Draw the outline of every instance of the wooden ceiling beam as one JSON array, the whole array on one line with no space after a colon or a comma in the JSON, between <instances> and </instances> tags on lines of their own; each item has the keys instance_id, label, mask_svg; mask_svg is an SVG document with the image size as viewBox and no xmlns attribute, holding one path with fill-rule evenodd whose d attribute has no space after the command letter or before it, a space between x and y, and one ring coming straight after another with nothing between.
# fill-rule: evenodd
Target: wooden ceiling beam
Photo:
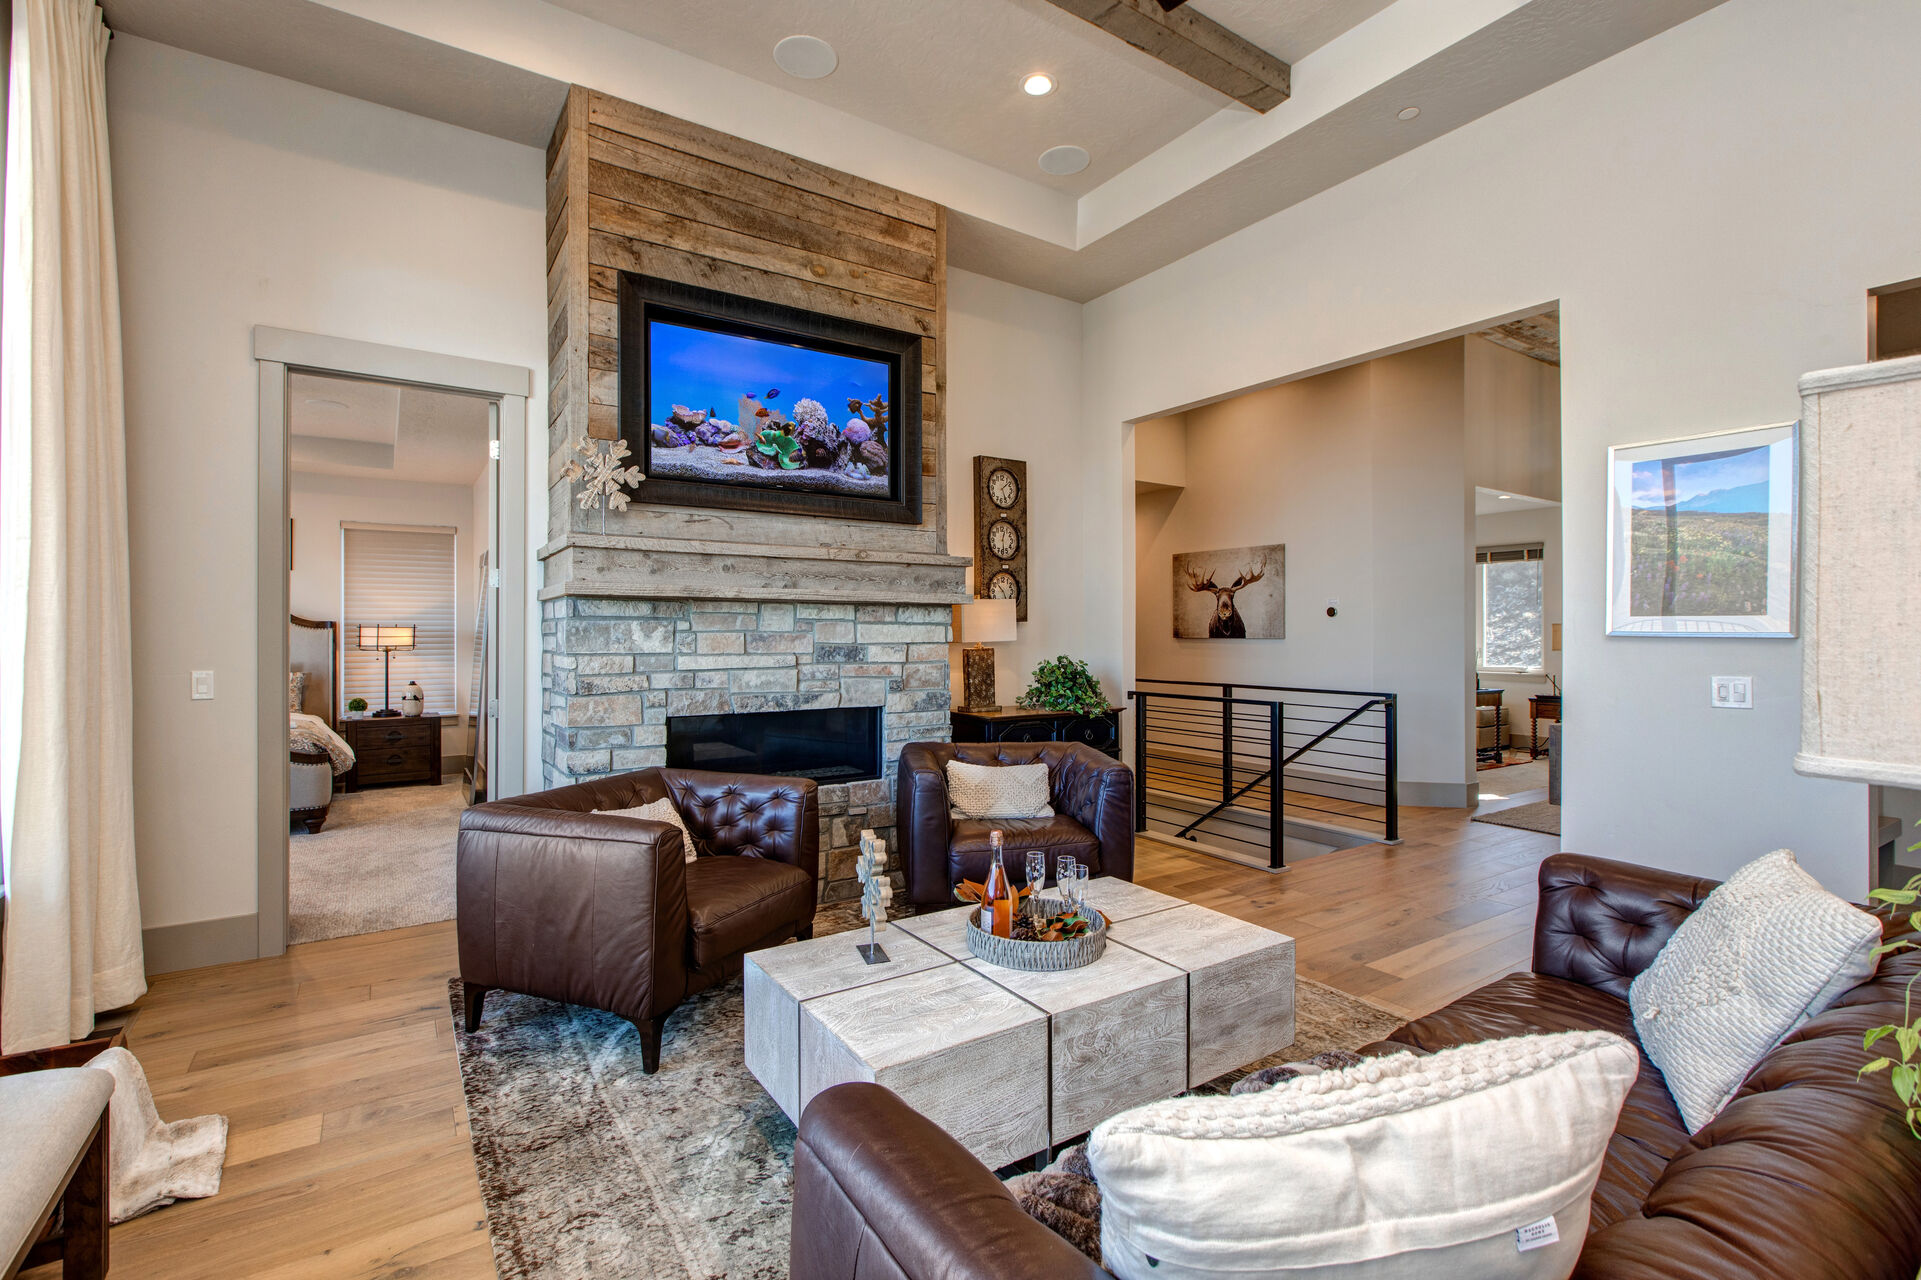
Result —
<instances>
[{"instance_id":1,"label":"wooden ceiling beam","mask_svg":"<svg viewBox=\"0 0 1921 1280\"><path fill-rule=\"evenodd\" d=\"M1096 26L1175 69L1262 113L1274 108L1290 96L1290 65L1187 6L1163 13L1158 0L1048 0L1057 7Z\"/></svg>"}]
</instances>

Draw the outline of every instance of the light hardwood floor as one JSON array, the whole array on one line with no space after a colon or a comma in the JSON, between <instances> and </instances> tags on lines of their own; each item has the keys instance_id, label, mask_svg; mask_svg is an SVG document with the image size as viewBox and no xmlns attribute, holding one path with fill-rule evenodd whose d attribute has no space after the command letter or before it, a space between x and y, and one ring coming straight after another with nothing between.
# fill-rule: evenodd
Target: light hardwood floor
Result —
<instances>
[{"instance_id":1,"label":"light hardwood floor","mask_svg":"<svg viewBox=\"0 0 1921 1280\"><path fill-rule=\"evenodd\" d=\"M221 1194L206 1201L184 1202L113 1229L113 1273L148 1280L260 1277L270 1280L437 1280L494 1275L454 1051L445 982L456 970L453 925L446 923L295 946L283 957L157 977L128 1029L129 1044L145 1066L163 1118L220 1111L233 1123ZM1311 858L1278 875L1227 864L1153 838L1141 839L1137 881L1295 936L1298 973L1412 1016L1528 963L1536 864L1559 843L1552 837L1469 822L1462 811L1408 809L1401 847L1370 846ZM34 1280L55 1280L58 1266L27 1273ZM1544 798L1530 791L1504 803Z\"/></svg>"}]
</instances>

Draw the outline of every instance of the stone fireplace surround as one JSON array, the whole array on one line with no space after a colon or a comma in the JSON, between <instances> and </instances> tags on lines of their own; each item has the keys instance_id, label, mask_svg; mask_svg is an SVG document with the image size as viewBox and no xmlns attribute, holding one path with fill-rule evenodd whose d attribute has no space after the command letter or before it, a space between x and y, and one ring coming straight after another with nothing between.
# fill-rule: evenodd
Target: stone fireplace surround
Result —
<instances>
[{"instance_id":1,"label":"stone fireplace surround","mask_svg":"<svg viewBox=\"0 0 1921 1280\"><path fill-rule=\"evenodd\" d=\"M859 896L852 869L861 829L871 828L895 850L894 787L900 749L905 743L949 738L951 607L944 605L761 602L703 599L674 601L562 596L543 604L543 769L547 786L666 763L667 717L857 706L882 707L882 779L821 786L821 901L832 902Z\"/></svg>"}]
</instances>

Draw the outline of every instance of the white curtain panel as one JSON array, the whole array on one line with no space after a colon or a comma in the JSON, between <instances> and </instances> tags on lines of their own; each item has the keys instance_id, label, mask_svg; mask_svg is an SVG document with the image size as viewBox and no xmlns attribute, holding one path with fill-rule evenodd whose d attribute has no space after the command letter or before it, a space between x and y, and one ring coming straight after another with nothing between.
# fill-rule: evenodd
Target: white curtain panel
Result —
<instances>
[{"instance_id":1,"label":"white curtain panel","mask_svg":"<svg viewBox=\"0 0 1921 1280\"><path fill-rule=\"evenodd\" d=\"M122 371L104 78L108 36L93 0L13 0L4 221L4 298L0 300L0 827L8 900L0 983L0 1050L14 1052L63 1043L89 1033L95 1012L128 1004L145 990L132 823L130 618Z\"/></svg>"}]
</instances>

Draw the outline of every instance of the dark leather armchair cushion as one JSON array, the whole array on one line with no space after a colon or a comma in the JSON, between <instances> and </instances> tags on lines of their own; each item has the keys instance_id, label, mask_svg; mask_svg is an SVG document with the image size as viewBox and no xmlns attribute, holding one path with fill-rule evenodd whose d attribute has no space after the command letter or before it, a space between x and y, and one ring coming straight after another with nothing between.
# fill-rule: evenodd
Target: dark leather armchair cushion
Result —
<instances>
[{"instance_id":1,"label":"dark leather armchair cushion","mask_svg":"<svg viewBox=\"0 0 1921 1280\"><path fill-rule=\"evenodd\" d=\"M1068 851L1071 845L1088 851L1074 855L1096 874L1132 880L1134 852L1134 777L1128 766L1080 743L1042 743L914 743L903 748L897 782L897 831L909 899L925 905L949 902L958 878L979 879L985 870L985 832L995 826L1004 831L1010 874L1019 879L1022 849L1012 833L1023 823L1043 820L998 819L978 828L952 818L944 768L949 760L985 765L1048 764L1051 803L1057 817L1073 824L1023 830L1046 840L1050 853ZM954 844L964 838L967 847L957 850Z\"/></svg>"},{"instance_id":2,"label":"dark leather armchair cushion","mask_svg":"<svg viewBox=\"0 0 1921 1280\"><path fill-rule=\"evenodd\" d=\"M1048 876L1053 876L1058 855L1069 855L1091 867L1099 865L1100 844L1093 834L1071 817L1057 815L1051 818L1029 819L955 819L947 869L950 885L964 879L983 883L990 861L992 830L1002 831L1004 855L1011 880L1024 885L1024 852L1034 850L1046 853Z\"/></svg>"},{"instance_id":3,"label":"dark leather armchair cushion","mask_svg":"<svg viewBox=\"0 0 1921 1280\"><path fill-rule=\"evenodd\" d=\"M704 971L723 971L728 960L755 948L766 939L792 936L795 927L806 923L814 914L817 892L815 880L795 866L743 855L698 858L685 869L694 967Z\"/></svg>"}]
</instances>

